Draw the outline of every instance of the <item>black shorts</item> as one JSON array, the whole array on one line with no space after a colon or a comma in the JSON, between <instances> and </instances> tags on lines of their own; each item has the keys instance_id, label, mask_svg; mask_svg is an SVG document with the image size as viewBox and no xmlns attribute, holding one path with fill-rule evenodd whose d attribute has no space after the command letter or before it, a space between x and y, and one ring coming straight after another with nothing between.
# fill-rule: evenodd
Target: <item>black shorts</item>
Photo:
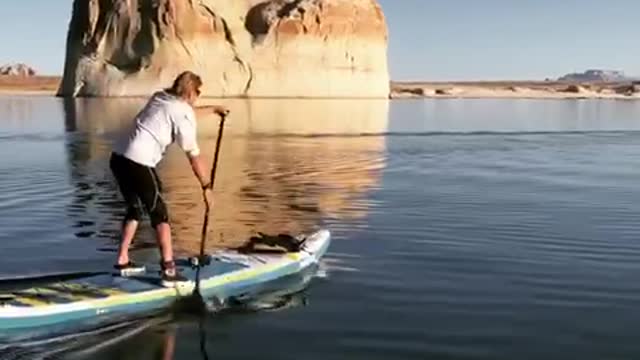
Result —
<instances>
[{"instance_id":1,"label":"black shorts","mask_svg":"<svg viewBox=\"0 0 640 360\"><path fill-rule=\"evenodd\" d=\"M137 163L119 154L112 153L110 161L110 167L113 174L116 179L121 192L127 205L127 211L125 217L125 222L132 220L141 221L144 210L148 213L153 227L169 221L167 208L161 196L162 189L162 185L154 168L148 167Z\"/></svg>"}]
</instances>

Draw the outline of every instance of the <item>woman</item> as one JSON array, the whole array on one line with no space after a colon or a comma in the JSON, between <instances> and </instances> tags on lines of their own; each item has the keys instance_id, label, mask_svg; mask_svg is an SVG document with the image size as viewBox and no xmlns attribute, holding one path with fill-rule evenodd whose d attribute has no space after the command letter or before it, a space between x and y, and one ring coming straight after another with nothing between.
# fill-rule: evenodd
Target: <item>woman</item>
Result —
<instances>
[{"instance_id":1,"label":"woman","mask_svg":"<svg viewBox=\"0 0 640 360\"><path fill-rule=\"evenodd\" d=\"M211 111L221 115L229 112L225 108L217 106L195 108L195 103L200 94L202 79L192 72L186 71L177 76L171 88L155 93L136 117L136 126L128 137L114 146L110 162L110 166L127 206L127 211L123 223L121 240L117 262L114 266L121 276L128 276L145 272L145 268L130 261L128 251L144 210L148 213L155 231L161 255L161 282L164 287L173 287L189 280L177 272L174 262L168 211L161 195L161 183L155 170L156 165L161 161L167 147L175 141L184 150L188 157L194 174L201 184L206 201L211 205L211 192L208 188L209 180L205 176L205 167L201 158L196 135L196 119L195 110Z\"/></svg>"}]
</instances>

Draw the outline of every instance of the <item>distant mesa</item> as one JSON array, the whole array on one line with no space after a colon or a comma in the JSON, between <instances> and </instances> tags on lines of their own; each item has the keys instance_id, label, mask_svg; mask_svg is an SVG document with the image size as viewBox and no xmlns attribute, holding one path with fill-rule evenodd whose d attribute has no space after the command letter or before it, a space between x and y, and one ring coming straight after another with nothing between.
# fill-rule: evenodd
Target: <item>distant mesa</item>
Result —
<instances>
[{"instance_id":1,"label":"distant mesa","mask_svg":"<svg viewBox=\"0 0 640 360\"><path fill-rule=\"evenodd\" d=\"M7 76L13 76L28 77L36 75L36 71L28 65L21 63L15 63L13 64L9 64L0 66L0 75Z\"/></svg>"},{"instance_id":2,"label":"distant mesa","mask_svg":"<svg viewBox=\"0 0 640 360\"><path fill-rule=\"evenodd\" d=\"M387 58L388 32L382 8L376 0L160 0L152 1L130 0L111 0L97 1L75 0L67 37L66 59L63 78L58 94L62 96L143 96L169 85L179 72L192 69L204 79L203 95L213 97L369 97L386 98L389 93L389 78Z\"/></svg>"},{"instance_id":3,"label":"distant mesa","mask_svg":"<svg viewBox=\"0 0 640 360\"><path fill-rule=\"evenodd\" d=\"M592 69L586 71L582 73L574 73L568 74L558 78L558 81L569 82L616 82L631 81L634 79L625 75L622 71L608 70L602 70Z\"/></svg>"}]
</instances>

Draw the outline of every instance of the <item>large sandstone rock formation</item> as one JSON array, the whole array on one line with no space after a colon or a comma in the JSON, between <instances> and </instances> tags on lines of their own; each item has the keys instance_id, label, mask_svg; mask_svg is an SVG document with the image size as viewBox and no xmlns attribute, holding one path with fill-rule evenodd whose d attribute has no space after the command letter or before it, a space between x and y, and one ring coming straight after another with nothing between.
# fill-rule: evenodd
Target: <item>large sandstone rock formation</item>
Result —
<instances>
[{"instance_id":1,"label":"large sandstone rock formation","mask_svg":"<svg viewBox=\"0 0 640 360\"><path fill-rule=\"evenodd\" d=\"M203 93L207 96L319 97L387 97L389 93L389 79L387 61L387 29L383 13L376 0L75 0L68 34L66 62L59 94L66 96L126 96L147 95L158 89L169 85L177 73L188 69L199 73L205 82Z\"/></svg>"}]
</instances>

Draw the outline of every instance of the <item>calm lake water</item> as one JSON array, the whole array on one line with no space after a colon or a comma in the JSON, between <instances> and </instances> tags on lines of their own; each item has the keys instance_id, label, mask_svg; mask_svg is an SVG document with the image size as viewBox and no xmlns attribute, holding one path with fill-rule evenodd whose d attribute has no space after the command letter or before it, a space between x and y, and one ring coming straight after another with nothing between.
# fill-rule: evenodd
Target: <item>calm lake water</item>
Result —
<instances>
[{"instance_id":1,"label":"calm lake water","mask_svg":"<svg viewBox=\"0 0 640 360\"><path fill-rule=\"evenodd\" d=\"M212 314L203 320L180 316L152 319L108 334L74 338L60 343L15 349L3 355L8 358L141 359L568 359L634 359L640 356L640 228L640 102L614 101L500 100L377 101L315 100L224 100L233 111L224 137L216 189L211 248L230 246L255 232L297 232L327 226L335 239L320 272L306 291L243 310ZM107 164L111 143L131 125L131 118L143 104L143 100L88 99L69 101L48 97L4 96L0 98L0 278L76 270L100 270L110 267L123 209ZM176 248L185 255L197 252L203 210L199 189L184 156L174 148L159 168L173 222ZM216 118L201 119L201 145L208 160L212 158L217 130ZM154 243L147 223L136 243ZM136 251L138 257L154 257L154 249Z\"/></svg>"}]
</instances>

